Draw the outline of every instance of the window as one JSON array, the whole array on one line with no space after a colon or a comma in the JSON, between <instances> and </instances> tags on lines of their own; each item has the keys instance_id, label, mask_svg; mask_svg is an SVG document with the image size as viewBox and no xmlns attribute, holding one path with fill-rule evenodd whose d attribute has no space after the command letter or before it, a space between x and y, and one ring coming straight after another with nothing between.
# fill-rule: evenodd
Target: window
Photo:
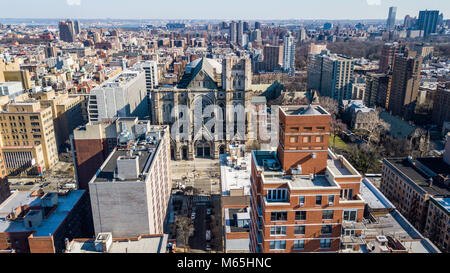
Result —
<instances>
[{"instance_id":1,"label":"window","mask_svg":"<svg viewBox=\"0 0 450 273\"><path fill-rule=\"evenodd\" d=\"M297 235L304 235L305 233L305 226L295 226L294 229L294 234Z\"/></svg>"},{"instance_id":2,"label":"window","mask_svg":"<svg viewBox=\"0 0 450 273\"><path fill-rule=\"evenodd\" d=\"M276 240L274 241L270 241L270 249L285 249L286 247L286 241L284 240Z\"/></svg>"},{"instance_id":3,"label":"window","mask_svg":"<svg viewBox=\"0 0 450 273\"><path fill-rule=\"evenodd\" d=\"M334 202L334 195L329 195L328 200L328 201L331 206Z\"/></svg>"},{"instance_id":4,"label":"window","mask_svg":"<svg viewBox=\"0 0 450 273\"><path fill-rule=\"evenodd\" d=\"M306 211L296 211L295 220L299 221L303 221L306 220Z\"/></svg>"},{"instance_id":5,"label":"window","mask_svg":"<svg viewBox=\"0 0 450 273\"><path fill-rule=\"evenodd\" d=\"M322 196L316 196L316 205L321 205L322 203Z\"/></svg>"},{"instance_id":6,"label":"window","mask_svg":"<svg viewBox=\"0 0 450 273\"><path fill-rule=\"evenodd\" d=\"M322 234L331 234L332 232L332 225L322 225L322 229L321 230Z\"/></svg>"},{"instance_id":7,"label":"window","mask_svg":"<svg viewBox=\"0 0 450 273\"><path fill-rule=\"evenodd\" d=\"M303 137L303 143L309 143L310 141L310 136L307 136Z\"/></svg>"},{"instance_id":8,"label":"window","mask_svg":"<svg viewBox=\"0 0 450 273\"><path fill-rule=\"evenodd\" d=\"M271 212L271 221L287 221L287 212Z\"/></svg>"},{"instance_id":9,"label":"window","mask_svg":"<svg viewBox=\"0 0 450 273\"><path fill-rule=\"evenodd\" d=\"M304 130L307 131L312 131L312 127L304 127Z\"/></svg>"},{"instance_id":10,"label":"window","mask_svg":"<svg viewBox=\"0 0 450 273\"><path fill-rule=\"evenodd\" d=\"M299 199L299 204L300 206L304 206L305 202L305 196L300 196Z\"/></svg>"},{"instance_id":11,"label":"window","mask_svg":"<svg viewBox=\"0 0 450 273\"><path fill-rule=\"evenodd\" d=\"M332 247L331 246L331 240L329 239L321 239L320 242L320 248L324 249Z\"/></svg>"},{"instance_id":12,"label":"window","mask_svg":"<svg viewBox=\"0 0 450 273\"><path fill-rule=\"evenodd\" d=\"M299 131L299 127L292 127L290 128L292 132L298 132Z\"/></svg>"},{"instance_id":13,"label":"window","mask_svg":"<svg viewBox=\"0 0 450 273\"><path fill-rule=\"evenodd\" d=\"M304 240L295 240L294 243L294 249L304 249Z\"/></svg>"},{"instance_id":14,"label":"window","mask_svg":"<svg viewBox=\"0 0 450 273\"><path fill-rule=\"evenodd\" d=\"M317 127L317 130L322 131L326 130L325 129L325 127Z\"/></svg>"},{"instance_id":15,"label":"window","mask_svg":"<svg viewBox=\"0 0 450 273\"><path fill-rule=\"evenodd\" d=\"M273 226L275 227L271 227L270 230L271 233L269 233L273 236L282 235L286 235L286 227L284 226Z\"/></svg>"},{"instance_id":16,"label":"window","mask_svg":"<svg viewBox=\"0 0 450 273\"><path fill-rule=\"evenodd\" d=\"M290 137L290 143L297 143L298 139L297 137Z\"/></svg>"},{"instance_id":17,"label":"window","mask_svg":"<svg viewBox=\"0 0 450 273\"><path fill-rule=\"evenodd\" d=\"M333 212L335 211L331 210L324 210L322 214L322 219L333 219Z\"/></svg>"},{"instance_id":18,"label":"window","mask_svg":"<svg viewBox=\"0 0 450 273\"><path fill-rule=\"evenodd\" d=\"M321 136L316 136L316 140L315 141L316 143L320 143L323 142L323 137Z\"/></svg>"},{"instance_id":19,"label":"window","mask_svg":"<svg viewBox=\"0 0 450 273\"><path fill-rule=\"evenodd\" d=\"M272 189L267 191L267 200L270 201L286 201L287 199L287 189Z\"/></svg>"},{"instance_id":20,"label":"window","mask_svg":"<svg viewBox=\"0 0 450 273\"><path fill-rule=\"evenodd\" d=\"M357 213L358 212L354 210L352 211L348 210L344 210L343 217L344 220L349 221L356 221Z\"/></svg>"}]
</instances>

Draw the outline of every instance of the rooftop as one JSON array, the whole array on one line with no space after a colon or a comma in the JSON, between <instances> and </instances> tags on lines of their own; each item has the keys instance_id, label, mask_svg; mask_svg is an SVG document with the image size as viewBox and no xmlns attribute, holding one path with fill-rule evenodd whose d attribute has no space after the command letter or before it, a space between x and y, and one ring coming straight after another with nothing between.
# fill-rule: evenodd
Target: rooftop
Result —
<instances>
[{"instance_id":1,"label":"rooftop","mask_svg":"<svg viewBox=\"0 0 450 273\"><path fill-rule=\"evenodd\" d=\"M28 205L34 209L32 210L40 210L42 205L41 196L31 196L32 192L30 191L19 191L15 192L6 200L0 205L0 232L28 232L35 231L33 236L38 237L43 237L51 235L55 232L85 192L84 190L73 190L65 195L58 195L58 199L56 209L49 215L43 219L39 226L29 228L24 225L23 219L11 220L7 220L6 218L12 211L21 206Z\"/></svg>"},{"instance_id":2,"label":"rooftop","mask_svg":"<svg viewBox=\"0 0 450 273\"><path fill-rule=\"evenodd\" d=\"M112 243L109 249L108 253L165 253L167 244L168 234L162 234L160 235L144 235L134 238L130 238L112 239ZM101 252L96 250L95 241L94 239L90 240L75 240L70 243L70 249L67 250L67 253L99 253Z\"/></svg>"},{"instance_id":3,"label":"rooftop","mask_svg":"<svg viewBox=\"0 0 450 273\"><path fill-rule=\"evenodd\" d=\"M250 228L248 226L246 227L239 227L237 221L240 214L244 213L248 214L248 208L225 208L225 216L226 228L226 232L249 232ZM249 217L245 219L250 219L250 217Z\"/></svg>"},{"instance_id":4,"label":"rooftop","mask_svg":"<svg viewBox=\"0 0 450 273\"><path fill-rule=\"evenodd\" d=\"M283 106L279 108L287 115L292 116L297 116L316 115L330 115L326 110L319 105L310 105L306 106Z\"/></svg>"},{"instance_id":5,"label":"rooftop","mask_svg":"<svg viewBox=\"0 0 450 273\"><path fill-rule=\"evenodd\" d=\"M248 153L244 158L237 158L236 163L238 164L233 164L229 165L227 159L230 156L223 154L225 155L220 155L221 180L222 190L222 196L229 196L232 189L244 189L244 195L250 195L250 187L251 163L251 158ZM245 165L245 168L241 167Z\"/></svg>"},{"instance_id":6,"label":"rooftop","mask_svg":"<svg viewBox=\"0 0 450 273\"><path fill-rule=\"evenodd\" d=\"M416 166L407 158L389 158L384 160L388 162L392 165L403 174L411 180L421 188L428 193L432 195L441 195L446 196L450 195L450 191L446 188L435 184L431 184L430 181L431 176L427 175L424 171L421 170Z\"/></svg>"},{"instance_id":7,"label":"rooftop","mask_svg":"<svg viewBox=\"0 0 450 273\"><path fill-rule=\"evenodd\" d=\"M138 163L139 174L142 174L148 171L154 156L157 146L158 145L146 144L145 145L137 146L135 151L131 148L126 149L116 148L111 154L102 166L100 171L95 178L93 182L120 182L123 180L116 179L117 169L117 160L120 158L124 158L137 157ZM136 181L141 179L135 178L137 179L127 179L123 181Z\"/></svg>"}]
</instances>

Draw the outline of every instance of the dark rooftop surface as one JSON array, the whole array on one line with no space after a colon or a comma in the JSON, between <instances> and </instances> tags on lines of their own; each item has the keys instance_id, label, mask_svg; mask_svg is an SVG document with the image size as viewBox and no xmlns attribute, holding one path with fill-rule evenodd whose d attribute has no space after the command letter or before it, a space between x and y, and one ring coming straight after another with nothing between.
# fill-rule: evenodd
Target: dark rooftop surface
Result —
<instances>
[{"instance_id":1,"label":"dark rooftop surface","mask_svg":"<svg viewBox=\"0 0 450 273\"><path fill-rule=\"evenodd\" d=\"M112 182L114 179L114 173L117 167L117 159L122 156L130 156L129 150L122 150L118 149L120 150L115 150L104 167L103 167L98 175L94 181L95 182ZM146 167L149 160L153 160L154 151L157 146L153 145L147 145L139 147L130 154L133 156L139 156L139 166L140 174L146 171L143 169ZM133 181L137 181L134 178Z\"/></svg>"},{"instance_id":2,"label":"dark rooftop surface","mask_svg":"<svg viewBox=\"0 0 450 273\"><path fill-rule=\"evenodd\" d=\"M450 175L450 166L446 163L444 162L442 157L429 157L425 158L416 158L417 162L418 161L427 167L434 172L445 177Z\"/></svg>"},{"instance_id":3,"label":"dark rooftop surface","mask_svg":"<svg viewBox=\"0 0 450 273\"><path fill-rule=\"evenodd\" d=\"M438 195L450 195L450 191L444 187L434 184L430 185L429 179L430 177L420 170L409 161L408 158L388 158L390 159L385 159L393 165L412 180L424 190L433 196Z\"/></svg>"}]
</instances>

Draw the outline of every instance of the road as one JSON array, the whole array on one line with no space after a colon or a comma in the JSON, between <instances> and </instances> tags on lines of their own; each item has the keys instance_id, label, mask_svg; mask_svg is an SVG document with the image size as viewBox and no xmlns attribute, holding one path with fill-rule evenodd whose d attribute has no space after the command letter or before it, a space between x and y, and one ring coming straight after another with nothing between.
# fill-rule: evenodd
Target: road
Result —
<instances>
[{"instance_id":1,"label":"road","mask_svg":"<svg viewBox=\"0 0 450 273\"><path fill-rule=\"evenodd\" d=\"M197 205L195 210L196 212L196 218L194 222L194 236L190 238L189 243L191 249L205 250L206 244L206 206L204 205Z\"/></svg>"}]
</instances>

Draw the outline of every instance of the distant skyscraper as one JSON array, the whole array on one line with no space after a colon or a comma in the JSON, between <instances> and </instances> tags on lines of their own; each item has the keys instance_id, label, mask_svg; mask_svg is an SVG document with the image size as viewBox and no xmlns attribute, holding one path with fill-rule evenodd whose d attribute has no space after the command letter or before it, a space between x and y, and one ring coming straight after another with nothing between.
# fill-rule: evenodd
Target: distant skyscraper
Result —
<instances>
[{"instance_id":1,"label":"distant skyscraper","mask_svg":"<svg viewBox=\"0 0 450 273\"><path fill-rule=\"evenodd\" d=\"M241 46L245 45L243 43L243 35L244 29L243 22L241 21L239 21L237 25L237 41L240 46Z\"/></svg>"},{"instance_id":2,"label":"distant skyscraper","mask_svg":"<svg viewBox=\"0 0 450 273\"><path fill-rule=\"evenodd\" d=\"M255 29L261 29L261 23L259 22L255 22Z\"/></svg>"},{"instance_id":3,"label":"distant skyscraper","mask_svg":"<svg viewBox=\"0 0 450 273\"><path fill-rule=\"evenodd\" d=\"M381 53L379 65L379 72L383 73L387 73L392 71L392 69L394 62L395 56L399 54L403 54L405 51L405 46L396 42L392 43L385 43L383 47Z\"/></svg>"},{"instance_id":4,"label":"distant skyscraper","mask_svg":"<svg viewBox=\"0 0 450 273\"><path fill-rule=\"evenodd\" d=\"M296 74L295 73L295 39L291 34L289 31L285 36L284 38L283 57L283 71L288 72L292 75Z\"/></svg>"},{"instance_id":5,"label":"distant skyscraper","mask_svg":"<svg viewBox=\"0 0 450 273\"><path fill-rule=\"evenodd\" d=\"M233 20L230 24L230 43L236 43L237 41L237 23L234 21Z\"/></svg>"},{"instance_id":6,"label":"distant skyscraper","mask_svg":"<svg viewBox=\"0 0 450 273\"><path fill-rule=\"evenodd\" d=\"M65 21L67 22L60 22L59 24L60 40L67 42L74 42L75 32L74 25L72 21L70 20Z\"/></svg>"},{"instance_id":7,"label":"distant skyscraper","mask_svg":"<svg viewBox=\"0 0 450 273\"><path fill-rule=\"evenodd\" d=\"M75 20L77 21L74 21L74 26L75 34L79 34L81 30L79 21Z\"/></svg>"},{"instance_id":8,"label":"distant skyscraper","mask_svg":"<svg viewBox=\"0 0 450 273\"><path fill-rule=\"evenodd\" d=\"M391 30L394 29L395 24L396 16L397 7L390 7L389 9L389 13L387 21L387 30Z\"/></svg>"},{"instance_id":9,"label":"distant skyscraper","mask_svg":"<svg viewBox=\"0 0 450 273\"><path fill-rule=\"evenodd\" d=\"M305 28L301 28L300 31L300 40L301 42L305 41L307 37L307 33Z\"/></svg>"},{"instance_id":10,"label":"distant skyscraper","mask_svg":"<svg viewBox=\"0 0 450 273\"><path fill-rule=\"evenodd\" d=\"M282 64L283 56L283 47L281 46L276 46L266 45L263 50L265 69L267 71L272 71L280 68Z\"/></svg>"},{"instance_id":11,"label":"distant skyscraper","mask_svg":"<svg viewBox=\"0 0 450 273\"><path fill-rule=\"evenodd\" d=\"M439 17L439 11L437 10L424 10L426 11L421 11L419 12L418 25L419 29L424 31L424 37L428 37L431 33L436 33Z\"/></svg>"}]
</instances>

